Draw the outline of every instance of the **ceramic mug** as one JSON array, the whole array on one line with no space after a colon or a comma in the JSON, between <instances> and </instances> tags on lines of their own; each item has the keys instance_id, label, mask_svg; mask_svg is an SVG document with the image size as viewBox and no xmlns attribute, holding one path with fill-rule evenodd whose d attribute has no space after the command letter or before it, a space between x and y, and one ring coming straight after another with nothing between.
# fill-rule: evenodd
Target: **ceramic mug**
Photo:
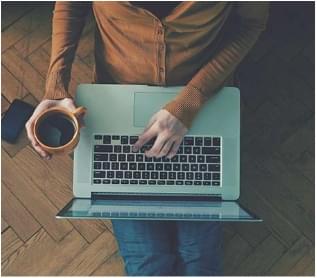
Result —
<instances>
[{"instance_id":1,"label":"ceramic mug","mask_svg":"<svg viewBox=\"0 0 317 278\"><path fill-rule=\"evenodd\" d=\"M70 111L64 108L60 107L53 107L55 108L50 108L44 111L37 117L35 121L33 130L35 138L38 143L43 150L50 154L66 154L71 152L77 145L79 141L80 134L79 130L80 130L79 119L86 111L86 107L77 107L74 111Z\"/></svg>"}]
</instances>

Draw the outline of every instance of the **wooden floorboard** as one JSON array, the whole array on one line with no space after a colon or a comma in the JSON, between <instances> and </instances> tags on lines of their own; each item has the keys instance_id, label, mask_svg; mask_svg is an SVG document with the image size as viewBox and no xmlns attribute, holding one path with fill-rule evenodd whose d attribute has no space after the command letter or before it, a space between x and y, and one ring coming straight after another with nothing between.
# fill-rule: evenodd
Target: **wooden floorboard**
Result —
<instances>
[{"instance_id":1,"label":"wooden floorboard","mask_svg":"<svg viewBox=\"0 0 317 278\"><path fill-rule=\"evenodd\" d=\"M224 251L224 275L258 276L313 276L315 271L314 227L315 223L314 205L315 179L314 173L315 97L315 71L314 2L300 3L276 2L271 4L269 21L266 29L238 69L240 82L241 98L241 185L240 203L264 219L262 223L223 223ZM56 275L125 276L124 264L119 252L110 221L68 220L55 219L55 215L72 197L72 156L56 156L51 161L42 160L31 147L24 130L14 145L2 140L2 213L1 218L2 256L2 275L25 275ZM2 116L14 99L21 99L35 106L41 101L44 93L46 76L50 60L51 46L51 27L53 3L33 2L27 5L20 2L2 2L2 17L1 112ZM88 17L73 63L69 92L74 95L78 83L91 83L94 65L94 38L95 22L91 13Z\"/></svg>"}]
</instances>

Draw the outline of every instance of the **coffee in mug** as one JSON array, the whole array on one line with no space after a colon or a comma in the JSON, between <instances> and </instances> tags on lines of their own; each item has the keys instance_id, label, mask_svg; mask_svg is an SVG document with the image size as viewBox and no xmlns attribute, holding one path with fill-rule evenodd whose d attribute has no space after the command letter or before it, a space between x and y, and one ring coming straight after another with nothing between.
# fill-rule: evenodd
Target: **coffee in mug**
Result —
<instances>
[{"instance_id":1,"label":"coffee in mug","mask_svg":"<svg viewBox=\"0 0 317 278\"><path fill-rule=\"evenodd\" d=\"M79 107L72 112L60 107L56 107L43 111L38 117L35 121L34 128L34 133L35 137L41 148L51 154L58 153L67 153L73 150L77 144L79 140L79 125L78 118L87 110L83 107Z\"/></svg>"}]
</instances>

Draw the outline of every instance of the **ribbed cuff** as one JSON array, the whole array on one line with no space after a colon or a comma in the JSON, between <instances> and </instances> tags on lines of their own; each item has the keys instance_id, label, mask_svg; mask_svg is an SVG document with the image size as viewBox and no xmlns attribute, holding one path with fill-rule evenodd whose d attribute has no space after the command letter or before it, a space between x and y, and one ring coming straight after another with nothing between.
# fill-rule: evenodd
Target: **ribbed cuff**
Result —
<instances>
[{"instance_id":1,"label":"ribbed cuff","mask_svg":"<svg viewBox=\"0 0 317 278\"><path fill-rule=\"evenodd\" d=\"M55 72L50 72L47 76L46 82L45 93L43 97L43 101L45 99L55 99L72 98L72 96L68 93L67 89L69 81L69 77L66 72L61 71L57 71Z\"/></svg>"},{"instance_id":2,"label":"ribbed cuff","mask_svg":"<svg viewBox=\"0 0 317 278\"><path fill-rule=\"evenodd\" d=\"M207 99L198 89L190 85L187 85L176 97L175 99L166 104L163 108L169 112L177 118L188 128L190 128L195 117Z\"/></svg>"}]
</instances>

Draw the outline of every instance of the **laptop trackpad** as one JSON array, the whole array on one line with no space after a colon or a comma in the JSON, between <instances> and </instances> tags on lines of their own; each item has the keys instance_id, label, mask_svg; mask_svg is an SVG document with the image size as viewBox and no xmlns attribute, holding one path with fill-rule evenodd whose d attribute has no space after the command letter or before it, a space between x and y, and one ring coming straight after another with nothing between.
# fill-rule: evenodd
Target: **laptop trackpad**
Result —
<instances>
[{"instance_id":1,"label":"laptop trackpad","mask_svg":"<svg viewBox=\"0 0 317 278\"><path fill-rule=\"evenodd\" d=\"M173 92L134 92L134 127L145 127L152 116L154 114L160 110L164 105L175 97L177 93Z\"/></svg>"}]
</instances>

